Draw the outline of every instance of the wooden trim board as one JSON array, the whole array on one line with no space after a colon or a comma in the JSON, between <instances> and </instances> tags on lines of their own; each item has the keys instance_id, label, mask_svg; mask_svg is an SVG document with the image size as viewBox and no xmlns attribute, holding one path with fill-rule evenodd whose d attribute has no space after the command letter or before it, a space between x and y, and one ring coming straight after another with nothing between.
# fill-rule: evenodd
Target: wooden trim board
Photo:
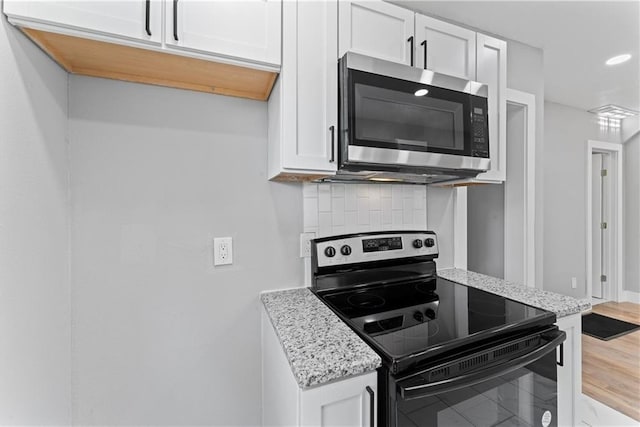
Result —
<instances>
[{"instance_id":1,"label":"wooden trim board","mask_svg":"<svg viewBox=\"0 0 640 427\"><path fill-rule=\"evenodd\" d=\"M178 55L54 33L22 27L22 31L68 72L81 75L105 78L170 87L223 95L266 101L276 80L277 73L199 59Z\"/></svg>"}]
</instances>

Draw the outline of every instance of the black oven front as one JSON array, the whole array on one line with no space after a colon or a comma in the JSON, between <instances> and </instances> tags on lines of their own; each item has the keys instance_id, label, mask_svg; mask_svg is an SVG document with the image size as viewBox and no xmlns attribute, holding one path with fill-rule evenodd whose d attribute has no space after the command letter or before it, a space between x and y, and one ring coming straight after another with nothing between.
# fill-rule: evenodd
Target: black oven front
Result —
<instances>
[{"instance_id":1,"label":"black oven front","mask_svg":"<svg viewBox=\"0 0 640 427\"><path fill-rule=\"evenodd\" d=\"M553 326L543 330L508 339L498 343L477 346L471 350L407 372L393 375L388 369L381 370L379 389L386 397L381 396L382 404L379 415L379 425L392 427L441 426L481 427L492 426L557 426L557 365L558 361L556 351L565 339L566 334Z\"/></svg>"}]
</instances>

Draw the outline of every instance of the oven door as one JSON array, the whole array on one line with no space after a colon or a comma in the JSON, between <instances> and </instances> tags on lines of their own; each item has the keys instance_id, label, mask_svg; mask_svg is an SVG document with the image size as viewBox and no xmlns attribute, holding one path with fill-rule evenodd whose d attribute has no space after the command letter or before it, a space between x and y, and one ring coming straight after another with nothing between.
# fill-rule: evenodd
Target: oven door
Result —
<instances>
[{"instance_id":1,"label":"oven door","mask_svg":"<svg viewBox=\"0 0 640 427\"><path fill-rule=\"evenodd\" d=\"M396 393L390 419L392 425L409 427L424 426L557 426L557 386L556 349L566 338L565 333L554 328L540 334L532 335L447 362L399 380L395 383ZM534 340L535 349L527 349L527 340ZM512 351L516 356L505 358L501 355ZM481 368L474 368L473 364L479 364Z\"/></svg>"}]
</instances>

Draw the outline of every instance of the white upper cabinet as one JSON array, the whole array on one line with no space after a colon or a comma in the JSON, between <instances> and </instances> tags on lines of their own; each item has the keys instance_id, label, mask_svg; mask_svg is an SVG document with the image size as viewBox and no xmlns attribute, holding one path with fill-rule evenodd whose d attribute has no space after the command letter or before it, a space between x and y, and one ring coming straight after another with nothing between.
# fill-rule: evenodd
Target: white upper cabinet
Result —
<instances>
[{"instance_id":1,"label":"white upper cabinet","mask_svg":"<svg viewBox=\"0 0 640 427\"><path fill-rule=\"evenodd\" d=\"M3 7L3 12L12 18L12 22L22 19L38 22L43 29L47 30L49 25L63 27L71 31L76 30L93 33L99 35L113 35L141 42L161 43L162 25L162 2L158 0L112 1L39 1L5 0Z\"/></svg>"},{"instance_id":2,"label":"white upper cabinet","mask_svg":"<svg viewBox=\"0 0 640 427\"><path fill-rule=\"evenodd\" d=\"M428 17L420 14L415 14L415 21L416 59L415 67L424 68L437 72L471 80L476 80L476 32Z\"/></svg>"},{"instance_id":3,"label":"white upper cabinet","mask_svg":"<svg viewBox=\"0 0 640 427\"><path fill-rule=\"evenodd\" d=\"M305 180L335 174L337 162L337 141L338 75L337 66L338 38L337 24L338 18L338 4L336 0L320 1L285 1L283 5L283 56L281 73L269 100L268 112L269 128L268 173L269 179L286 180Z\"/></svg>"},{"instance_id":4,"label":"white upper cabinet","mask_svg":"<svg viewBox=\"0 0 640 427\"><path fill-rule=\"evenodd\" d=\"M240 58L270 65L280 65L281 25L281 10L282 4L280 0L199 1L195 0L166 0L165 42L168 47L199 51L205 53L212 53L219 56L233 58Z\"/></svg>"},{"instance_id":5,"label":"white upper cabinet","mask_svg":"<svg viewBox=\"0 0 640 427\"><path fill-rule=\"evenodd\" d=\"M506 101L507 45L505 41L477 33L477 81L488 85L488 104L491 169L487 172L479 175L475 180L484 181L493 181L500 182L506 180L506 165L507 161L506 148Z\"/></svg>"},{"instance_id":6,"label":"white upper cabinet","mask_svg":"<svg viewBox=\"0 0 640 427\"><path fill-rule=\"evenodd\" d=\"M348 51L399 63L411 65L412 55L412 48L415 41L409 39L414 37L414 12L382 1L340 1L339 18L339 56L341 57Z\"/></svg>"}]
</instances>

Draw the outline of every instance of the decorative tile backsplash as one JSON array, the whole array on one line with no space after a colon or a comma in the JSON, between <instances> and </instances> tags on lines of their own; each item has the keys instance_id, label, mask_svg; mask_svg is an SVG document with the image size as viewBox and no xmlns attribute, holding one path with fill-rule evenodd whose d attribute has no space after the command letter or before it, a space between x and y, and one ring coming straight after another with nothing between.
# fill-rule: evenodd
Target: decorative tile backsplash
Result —
<instances>
[{"instance_id":1,"label":"decorative tile backsplash","mask_svg":"<svg viewBox=\"0 0 640 427\"><path fill-rule=\"evenodd\" d=\"M427 187L419 185L386 184L374 183L352 184L330 183L305 183L303 189L304 232L315 232L317 237L367 231L407 229L425 229L427 225Z\"/></svg>"}]
</instances>

